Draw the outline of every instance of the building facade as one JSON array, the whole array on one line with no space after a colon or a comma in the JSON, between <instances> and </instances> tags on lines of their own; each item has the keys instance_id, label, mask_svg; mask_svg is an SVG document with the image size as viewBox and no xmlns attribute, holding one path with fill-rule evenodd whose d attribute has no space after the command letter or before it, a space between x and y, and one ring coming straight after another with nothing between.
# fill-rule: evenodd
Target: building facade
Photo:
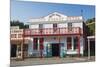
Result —
<instances>
[{"instance_id":1,"label":"building facade","mask_svg":"<svg viewBox=\"0 0 100 67\"><path fill-rule=\"evenodd\" d=\"M29 37L24 38L23 35L23 29L20 29L19 26L11 26L10 31L10 38L11 50L10 51L11 55L10 53L11 58L17 59L18 58L22 58L24 56L25 57L29 56L28 55L28 51L27 53L28 49L28 43ZM23 55L23 54L24 54L25 55Z\"/></svg>"},{"instance_id":2,"label":"building facade","mask_svg":"<svg viewBox=\"0 0 100 67\"><path fill-rule=\"evenodd\" d=\"M29 22L29 29L23 29L22 36L23 34L22 39L22 44L27 44L27 56L38 57L55 57L53 56L63 57L69 55L75 55L79 56L84 54L84 52L85 48L84 50L86 44L85 43L85 37L86 39L85 32L85 25L83 21L84 21L82 16L67 16L57 12L53 12L55 13L52 13L46 16L40 18L34 19L30 19ZM22 52L21 54L23 54ZM22 49L23 51L23 48Z\"/></svg>"}]
</instances>

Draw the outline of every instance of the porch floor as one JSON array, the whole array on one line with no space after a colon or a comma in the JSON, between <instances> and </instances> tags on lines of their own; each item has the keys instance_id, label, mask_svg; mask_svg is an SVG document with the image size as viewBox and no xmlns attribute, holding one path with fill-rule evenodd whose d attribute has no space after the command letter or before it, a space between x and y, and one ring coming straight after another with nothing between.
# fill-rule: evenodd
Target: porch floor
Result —
<instances>
[{"instance_id":1,"label":"porch floor","mask_svg":"<svg viewBox=\"0 0 100 67\"><path fill-rule=\"evenodd\" d=\"M18 66L25 66L38 65L51 64L57 64L66 63L70 63L83 62L90 62L95 61L95 56L91 56L91 59L88 60L87 58L89 57L71 57L61 58L57 57L49 58L28 58L23 60L25 61L21 61L11 60L11 67Z\"/></svg>"}]
</instances>

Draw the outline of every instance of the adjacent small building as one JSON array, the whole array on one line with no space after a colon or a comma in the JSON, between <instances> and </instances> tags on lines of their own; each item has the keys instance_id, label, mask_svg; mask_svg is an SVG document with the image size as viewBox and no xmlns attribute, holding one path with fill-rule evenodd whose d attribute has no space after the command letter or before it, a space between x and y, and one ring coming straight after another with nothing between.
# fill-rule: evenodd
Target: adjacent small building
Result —
<instances>
[{"instance_id":1,"label":"adjacent small building","mask_svg":"<svg viewBox=\"0 0 100 67\"><path fill-rule=\"evenodd\" d=\"M28 42L29 38L28 37L26 38L23 37L23 29L20 29L19 26L11 26L10 31L10 38L11 48L10 52L11 54L11 58L15 58L14 59L18 58L22 58L23 54L24 54L24 57L27 57L28 55L28 51L27 53L28 49ZM24 42L24 40L25 40L25 41ZM23 53L23 52L24 52L25 53Z\"/></svg>"},{"instance_id":2,"label":"adjacent small building","mask_svg":"<svg viewBox=\"0 0 100 67\"><path fill-rule=\"evenodd\" d=\"M86 39L85 24L82 16L67 16L63 14L56 12L49 14L46 16L40 18L30 19L29 22L29 29L20 29L17 27L11 27L11 55L13 58L13 55L17 57L20 55L16 55L18 54L23 55L28 57L64 57L69 55L73 55L82 56L84 53L85 48L86 44ZM16 46L14 45L17 44ZM22 57L24 56L21 56L21 58Z\"/></svg>"}]
</instances>

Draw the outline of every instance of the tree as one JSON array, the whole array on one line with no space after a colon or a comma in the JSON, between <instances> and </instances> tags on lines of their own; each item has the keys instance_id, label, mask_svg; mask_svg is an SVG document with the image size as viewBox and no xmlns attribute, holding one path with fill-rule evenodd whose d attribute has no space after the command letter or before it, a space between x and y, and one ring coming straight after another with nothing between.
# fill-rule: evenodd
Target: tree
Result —
<instances>
[{"instance_id":1,"label":"tree","mask_svg":"<svg viewBox=\"0 0 100 67\"><path fill-rule=\"evenodd\" d=\"M86 25L88 30L87 35L90 36L95 35L95 18L90 18L92 19L89 19L86 21Z\"/></svg>"},{"instance_id":2,"label":"tree","mask_svg":"<svg viewBox=\"0 0 100 67\"><path fill-rule=\"evenodd\" d=\"M19 26L20 29L24 29L29 28L29 25L24 25L24 23L17 20L18 21L13 21L15 20L11 21L10 22L10 26Z\"/></svg>"},{"instance_id":3,"label":"tree","mask_svg":"<svg viewBox=\"0 0 100 67\"><path fill-rule=\"evenodd\" d=\"M92 19L88 19L86 22L86 24L90 23L95 22L95 18L90 18Z\"/></svg>"}]
</instances>

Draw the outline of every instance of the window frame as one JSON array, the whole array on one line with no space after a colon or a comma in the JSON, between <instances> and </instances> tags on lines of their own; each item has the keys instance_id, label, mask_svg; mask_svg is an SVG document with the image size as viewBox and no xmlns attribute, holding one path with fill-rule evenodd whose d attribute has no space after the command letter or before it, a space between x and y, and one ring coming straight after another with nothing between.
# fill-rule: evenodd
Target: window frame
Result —
<instances>
[{"instance_id":1,"label":"window frame","mask_svg":"<svg viewBox=\"0 0 100 67\"><path fill-rule=\"evenodd\" d=\"M57 31L58 25L59 24L55 23L53 25L53 30L54 32Z\"/></svg>"},{"instance_id":2,"label":"window frame","mask_svg":"<svg viewBox=\"0 0 100 67\"><path fill-rule=\"evenodd\" d=\"M69 32L72 31L73 24L72 23L68 23L68 30Z\"/></svg>"}]
</instances>

